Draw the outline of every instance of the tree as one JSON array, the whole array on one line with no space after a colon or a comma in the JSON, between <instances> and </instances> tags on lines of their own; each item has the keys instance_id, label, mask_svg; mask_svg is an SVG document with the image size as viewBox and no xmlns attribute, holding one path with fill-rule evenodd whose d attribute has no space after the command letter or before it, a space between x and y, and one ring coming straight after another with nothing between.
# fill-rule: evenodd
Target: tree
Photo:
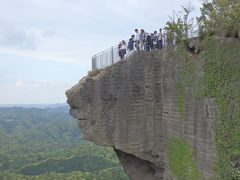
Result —
<instances>
[{"instance_id":1,"label":"tree","mask_svg":"<svg viewBox=\"0 0 240 180\"><path fill-rule=\"evenodd\" d=\"M238 0L204 0L203 2L203 6L201 9L201 16L198 18L199 26L200 33L203 35L208 34L223 34L227 37L228 36L237 37L240 30L240 1Z\"/></svg>"},{"instance_id":2,"label":"tree","mask_svg":"<svg viewBox=\"0 0 240 180\"><path fill-rule=\"evenodd\" d=\"M168 18L171 20L166 23L166 29L168 32L168 39L172 40L175 32L177 37L176 41L178 42L188 39L191 35L193 31L194 27L194 19L190 17L191 11L192 13L194 9L190 2L188 5L184 6L182 4L181 8L182 8L179 12L173 11L173 16Z\"/></svg>"}]
</instances>

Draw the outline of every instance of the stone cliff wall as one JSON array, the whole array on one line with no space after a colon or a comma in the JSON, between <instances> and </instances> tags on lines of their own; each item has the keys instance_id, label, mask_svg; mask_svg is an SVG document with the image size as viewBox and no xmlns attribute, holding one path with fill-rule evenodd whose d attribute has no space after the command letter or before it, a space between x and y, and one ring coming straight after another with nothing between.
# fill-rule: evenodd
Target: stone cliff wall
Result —
<instances>
[{"instance_id":1,"label":"stone cliff wall","mask_svg":"<svg viewBox=\"0 0 240 180\"><path fill-rule=\"evenodd\" d=\"M181 79L184 75L184 71L179 71L186 63L189 58L195 59L194 55L187 52L180 52L176 49L165 50L152 52L139 52L132 55L128 60L119 62L107 68L94 77L85 77L76 85L66 92L68 102L71 107L70 113L74 117L79 120L79 125L85 139L99 144L113 147L119 158L125 170L129 176L136 180L167 179L209 179L214 177L214 162L216 159L215 140L214 140L217 121L217 110L216 105L212 99L206 98L197 98L195 95L195 89L182 86ZM198 76L202 75L201 69L202 67L201 60L197 61L193 61L189 64L194 64L194 68L190 65L185 74L190 71L199 71Z\"/></svg>"}]
</instances>

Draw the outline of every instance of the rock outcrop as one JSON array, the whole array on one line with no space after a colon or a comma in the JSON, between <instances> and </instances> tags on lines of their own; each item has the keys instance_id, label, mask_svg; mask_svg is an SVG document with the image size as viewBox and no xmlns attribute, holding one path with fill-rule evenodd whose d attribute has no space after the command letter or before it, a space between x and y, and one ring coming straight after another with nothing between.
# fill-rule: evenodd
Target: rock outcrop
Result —
<instances>
[{"instance_id":1,"label":"rock outcrop","mask_svg":"<svg viewBox=\"0 0 240 180\"><path fill-rule=\"evenodd\" d=\"M125 170L129 176L136 180L167 179L194 179L195 176L201 179L209 179L214 177L213 168L216 154L214 138L215 134L217 118L217 110L216 105L212 99L205 98L197 98L191 88L186 89L185 96L181 96L178 85L179 77L179 67L181 67L180 55L173 55L175 50L171 49L170 51L164 51L142 52L134 53L128 60L119 62L103 70L94 77L85 77L76 85L66 92L68 102L71 107L70 114L75 118L79 120L79 125L83 133L84 139L92 141L98 144L113 147L119 158ZM186 150L182 153L173 147L183 146ZM201 62L198 66L201 68Z\"/></svg>"}]
</instances>

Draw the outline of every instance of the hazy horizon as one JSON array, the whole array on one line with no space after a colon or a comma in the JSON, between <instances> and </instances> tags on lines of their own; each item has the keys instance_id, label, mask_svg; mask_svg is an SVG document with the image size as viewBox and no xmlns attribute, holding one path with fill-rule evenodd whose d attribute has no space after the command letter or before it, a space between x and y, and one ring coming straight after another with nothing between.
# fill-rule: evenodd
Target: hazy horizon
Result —
<instances>
[{"instance_id":1,"label":"hazy horizon","mask_svg":"<svg viewBox=\"0 0 240 180\"><path fill-rule=\"evenodd\" d=\"M69 107L66 101L64 104L64 102L62 103L57 103L41 104L0 104L0 108L12 108L16 107L19 108L17 107L24 108L58 108L65 107Z\"/></svg>"}]
</instances>

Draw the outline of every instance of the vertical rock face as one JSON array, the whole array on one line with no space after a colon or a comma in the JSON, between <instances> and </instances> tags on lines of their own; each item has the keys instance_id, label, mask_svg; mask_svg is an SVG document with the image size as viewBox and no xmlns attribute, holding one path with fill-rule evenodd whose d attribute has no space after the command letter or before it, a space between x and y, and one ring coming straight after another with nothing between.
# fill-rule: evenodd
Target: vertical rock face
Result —
<instances>
[{"instance_id":1,"label":"vertical rock face","mask_svg":"<svg viewBox=\"0 0 240 180\"><path fill-rule=\"evenodd\" d=\"M165 52L157 52L139 52L134 54L126 61L119 62L112 66L107 68L94 77L85 77L76 85L66 92L68 102L71 107L70 113L74 117L79 120L79 125L85 139L89 140L101 145L112 146L117 154L125 170L129 176L136 180L167 179L181 179L178 175L178 171L185 171L179 168L171 154L169 155L169 146L172 138L182 138L191 150L191 160L196 163L198 175L199 179L214 177L213 169L215 157L215 146L214 140L216 121L217 109L214 102L210 99L197 99L193 94L193 89L188 89L183 103L184 109L182 113L179 107L180 101L177 85L179 62L175 59L168 58ZM187 174L194 167L188 167Z\"/></svg>"}]
</instances>

